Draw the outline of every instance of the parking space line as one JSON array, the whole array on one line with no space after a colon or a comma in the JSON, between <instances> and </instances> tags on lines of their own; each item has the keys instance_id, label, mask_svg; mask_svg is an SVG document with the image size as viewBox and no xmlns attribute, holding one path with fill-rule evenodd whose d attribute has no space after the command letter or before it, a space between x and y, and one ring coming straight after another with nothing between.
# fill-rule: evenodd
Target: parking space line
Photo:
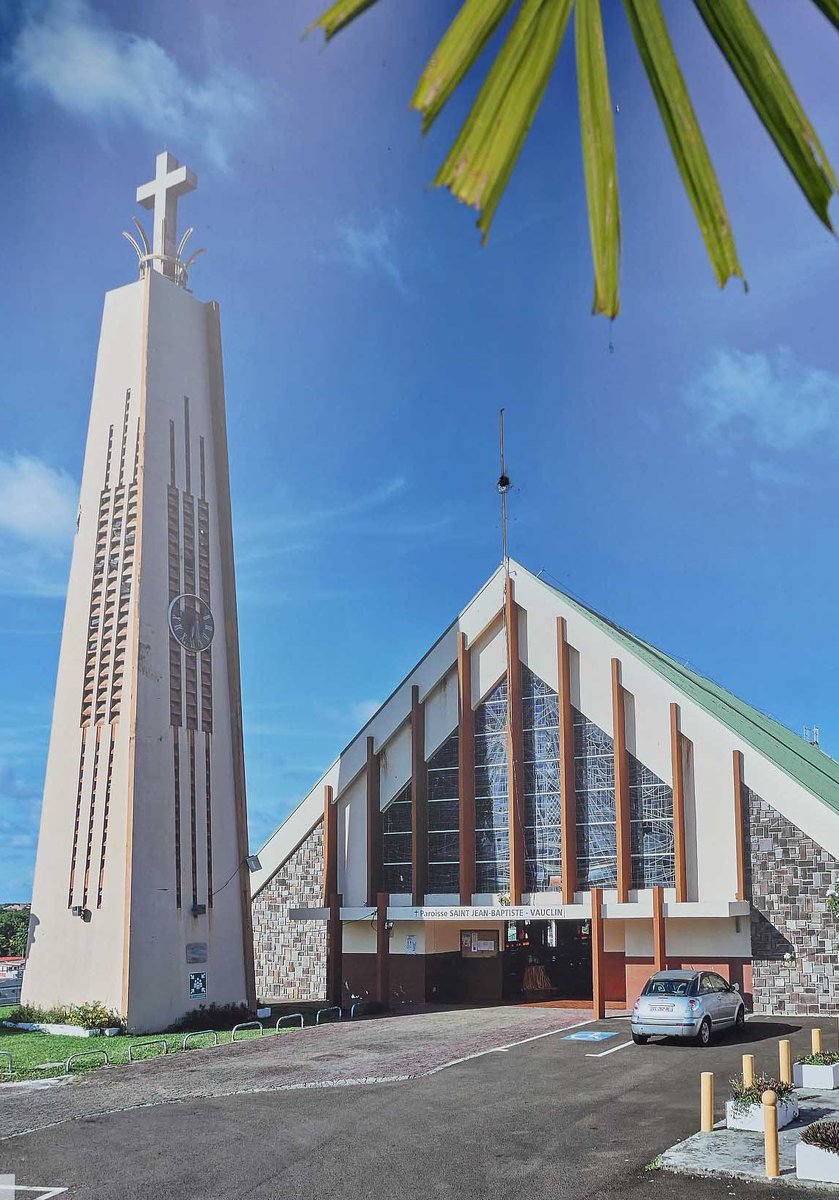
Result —
<instances>
[{"instance_id":1,"label":"parking space line","mask_svg":"<svg viewBox=\"0 0 839 1200\"><path fill-rule=\"evenodd\" d=\"M603 1057L635 1044L631 1041L626 1042L599 1053L587 1053L585 1057Z\"/></svg>"}]
</instances>

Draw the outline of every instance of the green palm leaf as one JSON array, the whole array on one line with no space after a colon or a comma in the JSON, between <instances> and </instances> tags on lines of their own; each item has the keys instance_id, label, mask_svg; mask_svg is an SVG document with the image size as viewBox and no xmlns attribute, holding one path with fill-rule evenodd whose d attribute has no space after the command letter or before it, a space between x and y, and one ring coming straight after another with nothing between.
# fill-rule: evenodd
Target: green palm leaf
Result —
<instances>
[{"instance_id":1,"label":"green palm leaf","mask_svg":"<svg viewBox=\"0 0 839 1200\"><path fill-rule=\"evenodd\" d=\"M719 285L723 286L731 276L743 277L720 187L681 72L658 0L623 0L631 28L657 104L674 156L703 237Z\"/></svg>"},{"instance_id":2,"label":"green palm leaf","mask_svg":"<svg viewBox=\"0 0 839 1200\"><path fill-rule=\"evenodd\" d=\"M575 15L575 33L581 136L588 205L590 233L595 276L593 311L615 317L619 310L620 216L614 127L604 40L600 0L577 0Z\"/></svg>"},{"instance_id":3,"label":"green palm leaf","mask_svg":"<svg viewBox=\"0 0 839 1200\"><path fill-rule=\"evenodd\" d=\"M373 4L377 0L338 0L309 26L307 33L319 28L323 30L327 41L332 37Z\"/></svg>"},{"instance_id":4,"label":"green palm leaf","mask_svg":"<svg viewBox=\"0 0 839 1200\"><path fill-rule=\"evenodd\" d=\"M793 90L783 68L747 0L694 0L699 12L814 211L828 228L832 228L827 209L832 195L839 185L815 132Z\"/></svg>"},{"instance_id":5,"label":"green palm leaf","mask_svg":"<svg viewBox=\"0 0 839 1200\"><path fill-rule=\"evenodd\" d=\"M839 0L812 0L831 23L839 30Z\"/></svg>"},{"instance_id":6,"label":"green palm leaf","mask_svg":"<svg viewBox=\"0 0 839 1200\"><path fill-rule=\"evenodd\" d=\"M515 0L466 0L427 64L410 104L423 115L423 133L427 132L446 102L480 54L489 39Z\"/></svg>"},{"instance_id":7,"label":"green palm leaf","mask_svg":"<svg viewBox=\"0 0 839 1200\"><path fill-rule=\"evenodd\" d=\"M434 185L447 187L457 198L480 211L478 225L486 240L497 205L509 179L547 85L569 18L573 0L524 0L516 20L487 76L457 138L434 180Z\"/></svg>"}]
</instances>

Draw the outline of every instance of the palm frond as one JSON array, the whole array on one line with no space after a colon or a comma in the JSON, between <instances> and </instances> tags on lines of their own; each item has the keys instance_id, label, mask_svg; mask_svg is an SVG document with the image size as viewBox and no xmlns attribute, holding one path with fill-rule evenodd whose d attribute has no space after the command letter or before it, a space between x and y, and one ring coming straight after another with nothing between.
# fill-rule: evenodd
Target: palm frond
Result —
<instances>
[{"instance_id":1,"label":"palm frond","mask_svg":"<svg viewBox=\"0 0 839 1200\"><path fill-rule=\"evenodd\" d=\"M839 30L839 0L814 0L814 2L830 22Z\"/></svg>"},{"instance_id":2,"label":"palm frond","mask_svg":"<svg viewBox=\"0 0 839 1200\"><path fill-rule=\"evenodd\" d=\"M718 284L722 287L731 276L743 277L723 197L666 25L659 0L623 0L635 41L646 72L679 170L703 237Z\"/></svg>"},{"instance_id":3,"label":"palm frond","mask_svg":"<svg viewBox=\"0 0 839 1200\"><path fill-rule=\"evenodd\" d=\"M326 11L313 21L307 29L306 34L318 28L323 30L327 41L377 1L375 0L336 0Z\"/></svg>"},{"instance_id":4,"label":"palm frond","mask_svg":"<svg viewBox=\"0 0 839 1200\"><path fill-rule=\"evenodd\" d=\"M575 36L581 136L595 283L593 312L615 317L619 310L620 216L614 124L609 85L600 0L576 0L575 19Z\"/></svg>"},{"instance_id":5,"label":"palm frond","mask_svg":"<svg viewBox=\"0 0 839 1200\"><path fill-rule=\"evenodd\" d=\"M514 0L466 0L429 59L412 98L411 105L423 115L423 133L427 132L449 98L478 57L489 39L512 6Z\"/></svg>"},{"instance_id":6,"label":"palm frond","mask_svg":"<svg viewBox=\"0 0 839 1200\"><path fill-rule=\"evenodd\" d=\"M747 0L695 0L697 9L811 206L822 222L832 230L827 205L839 185L822 146L773 48Z\"/></svg>"},{"instance_id":7,"label":"palm frond","mask_svg":"<svg viewBox=\"0 0 839 1200\"><path fill-rule=\"evenodd\" d=\"M573 0L524 0L518 15L493 64L451 149L434 180L435 185L447 187L457 198L480 211L478 225L486 240L496 208L514 167L546 88L569 18Z\"/></svg>"}]
</instances>

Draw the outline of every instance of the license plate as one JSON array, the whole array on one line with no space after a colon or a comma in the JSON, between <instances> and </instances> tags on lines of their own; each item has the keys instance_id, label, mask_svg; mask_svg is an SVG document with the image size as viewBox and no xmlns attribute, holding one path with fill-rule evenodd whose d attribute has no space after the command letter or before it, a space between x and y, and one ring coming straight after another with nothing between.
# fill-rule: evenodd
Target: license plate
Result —
<instances>
[{"instance_id":1,"label":"license plate","mask_svg":"<svg viewBox=\"0 0 839 1200\"><path fill-rule=\"evenodd\" d=\"M662 1012L671 1012L675 1009L673 1005L651 1005L651 1011Z\"/></svg>"}]
</instances>

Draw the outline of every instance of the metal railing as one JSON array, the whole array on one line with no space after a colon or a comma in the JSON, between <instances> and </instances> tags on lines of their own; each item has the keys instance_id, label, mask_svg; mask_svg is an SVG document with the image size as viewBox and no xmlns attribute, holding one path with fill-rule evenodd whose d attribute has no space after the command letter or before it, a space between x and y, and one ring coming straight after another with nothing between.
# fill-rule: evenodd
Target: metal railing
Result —
<instances>
[{"instance_id":1,"label":"metal railing","mask_svg":"<svg viewBox=\"0 0 839 1200\"><path fill-rule=\"evenodd\" d=\"M304 1017L302 1013L294 1013L281 1016L276 1023L276 1031L279 1032L280 1027L283 1022L298 1021L301 1029L304 1025Z\"/></svg>"},{"instance_id":2,"label":"metal railing","mask_svg":"<svg viewBox=\"0 0 839 1200\"><path fill-rule=\"evenodd\" d=\"M264 1028L261 1021L255 1020L237 1024L231 1032L231 1043L235 1041L236 1031L251 1028L258 1028L260 1032L260 1038L264 1033Z\"/></svg>"},{"instance_id":3,"label":"metal railing","mask_svg":"<svg viewBox=\"0 0 839 1200\"><path fill-rule=\"evenodd\" d=\"M128 1063L136 1061L133 1056L133 1051L149 1047L163 1047L162 1054L165 1055L168 1053L168 1043L163 1039L153 1039L140 1042L131 1043L128 1048Z\"/></svg>"},{"instance_id":4,"label":"metal railing","mask_svg":"<svg viewBox=\"0 0 839 1200\"><path fill-rule=\"evenodd\" d=\"M213 1039L213 1046L217 1046L220 1042L217 1030L205 1030L203 1031L193 1031L185 1034L182 1041L181 1049L185 1051L188 1047L187 1044L190 1038L212 1035Z\"/></svg>"},{"instance_id":5,"label":"metal railing","mask_svg":"<svg viewBox=\"0 0 839 1200\"><path fill-rule=\"evenodd\" d=\"M0 983L0 1006L13 1005L18 1005L20 1001L22 982L21 978L12 981L6 980Z\"/></svg>"},{"instance_id":6,"label":"metal railing","mask_svg":"<svg viewBox=\"0 0 839 1200\"><path fill-rule=\"evenodd\" d=\"M11 1053L4 1050L0 1050L0 1058L8 1060L8 1065L6 1069L6 1078L11 1078L13 1071L13 1062Z\"/></svg>"},{"instance_id":7,"label":"metal railing","mask_svg":"<svg viewBox=\"0 0 839 1200\"><path fill-rule=\"evenodd\" d=\"M105 1065L110 1065L110 1060L106 1051L102 1049L93 1050L74 1053L67 1058L64 1065L64 1073L69 1074L72 1063L82 1058L94 1056L94 1055L103 1057Z\"/></svg>"},{"instance_id":8,"label":"metal railing","mask_svg":"<svg viewBox=\"0 0 839 1200\"><path fill-rule=\"evenodd\" d=\"M326 1014L334 1013L338 1014L337 1019L340 1023L342 1019L342 1010L340 1006L330 1006L318 1010L316 1016L316 1025L321 1024L321 1017Z\"/></svg>"}]
</instances>

